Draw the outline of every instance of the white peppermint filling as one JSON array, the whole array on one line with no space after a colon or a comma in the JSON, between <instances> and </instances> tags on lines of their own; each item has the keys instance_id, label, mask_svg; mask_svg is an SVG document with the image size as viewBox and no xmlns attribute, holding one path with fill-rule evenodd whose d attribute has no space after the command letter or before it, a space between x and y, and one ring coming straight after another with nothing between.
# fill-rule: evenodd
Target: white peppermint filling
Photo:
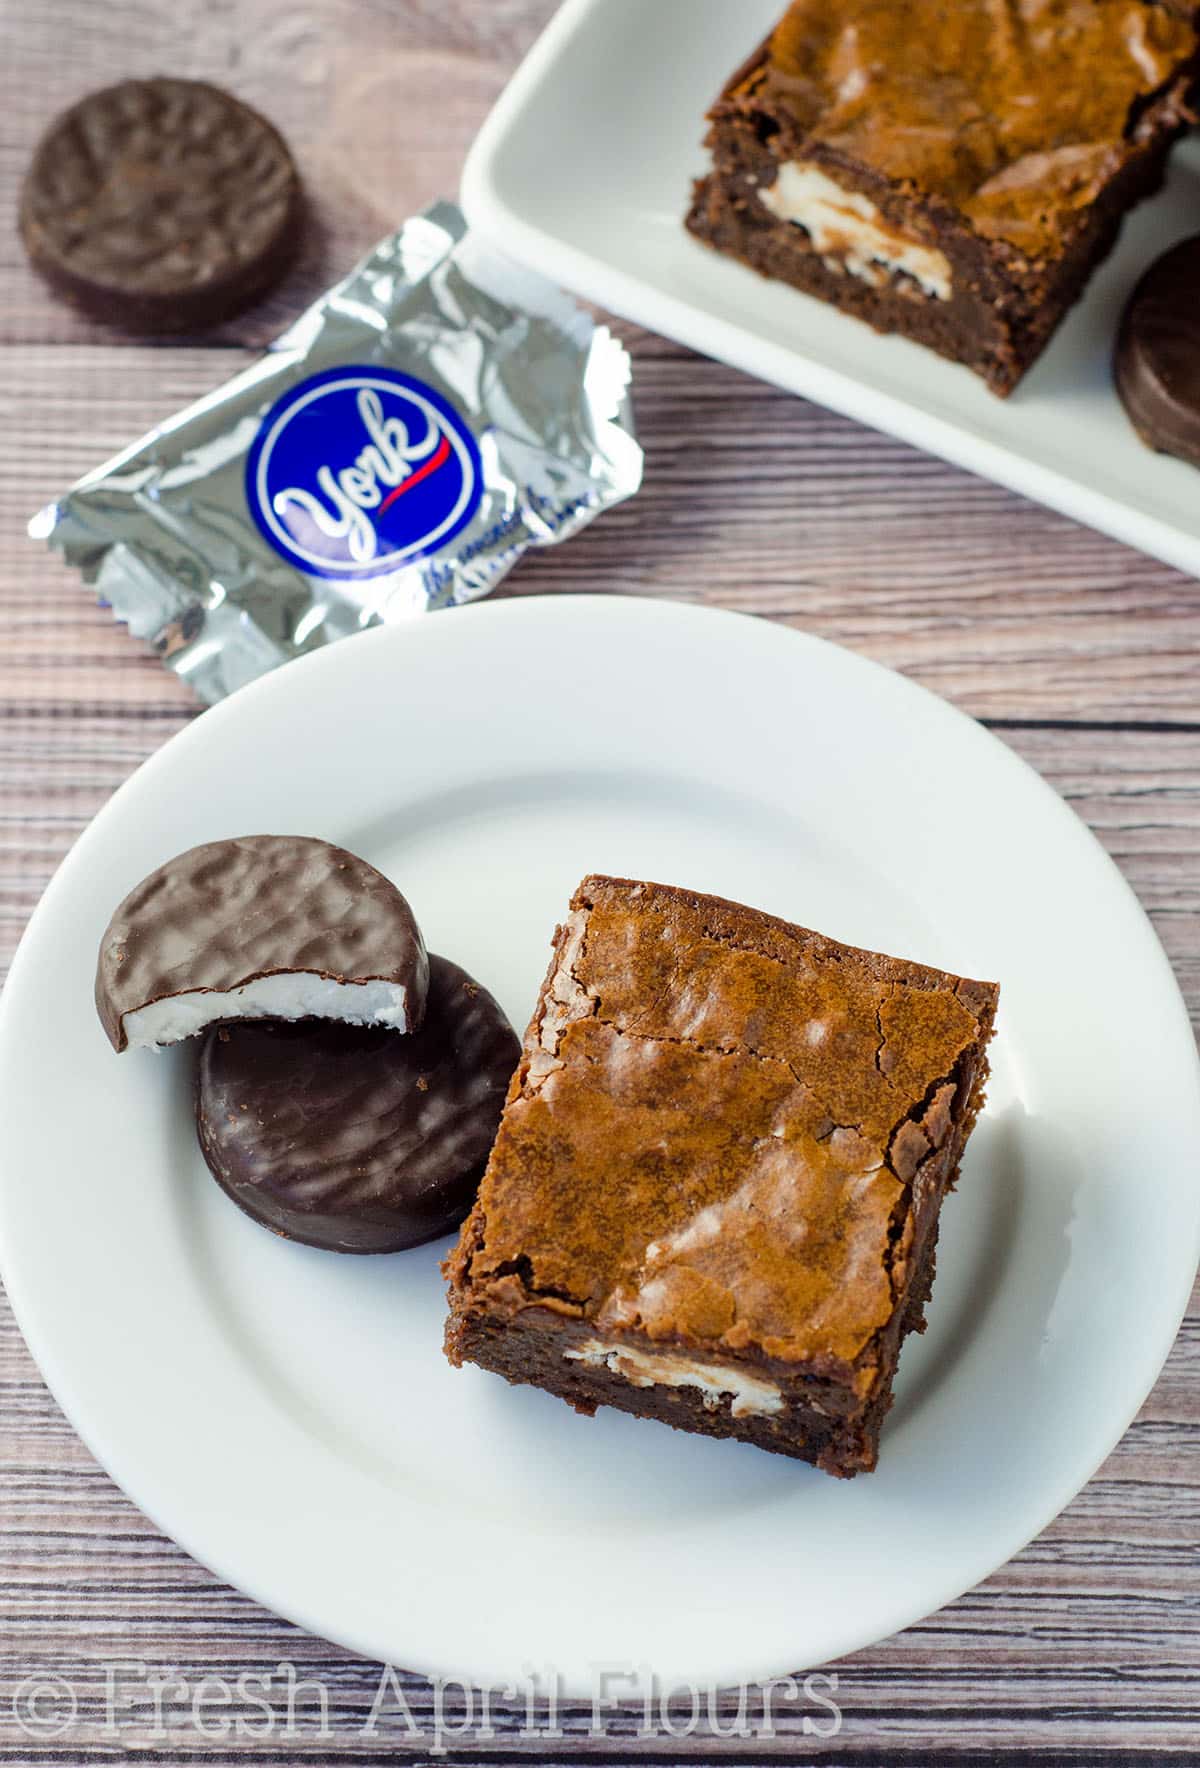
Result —
<instances>
[{"instance_id":1,"label":"white peppermint filling","mask_svg":"<svg viewBox=\"0 0 1200 1768\"><path fill-rule=\"evenodd\" d=\"M882 286L890 274L901 272L912 278L926 294L940 300L950 299L952 272L944 252L905 236L884 222L876 205L861 193L845 190L818 167L802 162L784 162L773 185L759 187L759 199L776 217L803 227L830 268L844 270L876 287Z\"/></svg>"},{"instance_id":2,"label":"white peppermint filling","mask_svg":"<svg viewBox=\"0 0 1200 1768\"><path fill-rule=\"evenodd\" d=\"M406 986L377 979L352 984L315 973L297 971L266 975L227 992L196 990L170 995L124 1015L124 1026L129 1048L160 1047L195 1035L215 1021L268 1018L291 1021L312 1017L336 1020L358 1026L390 1027L400 1032L407 1032Z\"/></svg>"},{"instance_id":3,"label":"white peppermint filling","mask_svg":"<svg viewBox=\"0 0 1200 1768\"><path fill-rule=\"evenodd\" d=\"M700 1390L705 1408L715 1410L723 1397L730 1397L733 1417L776 1414L783 1409L784 1399L777 1385L730 1366L696 1361L668 1353L650 1353L635 1347L593 1339L563 1353L566 1359L606 1368L640 1387L692 1387Z\"/></svg>"}]
</instances>

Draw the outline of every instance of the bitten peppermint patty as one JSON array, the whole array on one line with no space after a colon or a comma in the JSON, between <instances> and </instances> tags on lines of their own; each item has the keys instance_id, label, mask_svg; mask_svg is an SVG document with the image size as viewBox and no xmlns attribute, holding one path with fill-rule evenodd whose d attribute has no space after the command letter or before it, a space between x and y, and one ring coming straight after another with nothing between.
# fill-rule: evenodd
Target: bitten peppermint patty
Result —
<instances>
[{"instance_id":1,"label":"bitten peppermint patty","mask_svg":"<svg viewBox=\"0 0 1200 1768\"><path fill-rule=\"evenodd\" d=\"M246 1018L290 1021L315 1017L409 1033L422 1023L428 984L428 959L420 930L405 897L382 873L345 849L314 838L259 835L205 843L170 860L134 887L115 912L101 942L95 988L97 1012L114 1048L167 1045L200 1032L213 1022Z\"/></svg>"}]
</instances>

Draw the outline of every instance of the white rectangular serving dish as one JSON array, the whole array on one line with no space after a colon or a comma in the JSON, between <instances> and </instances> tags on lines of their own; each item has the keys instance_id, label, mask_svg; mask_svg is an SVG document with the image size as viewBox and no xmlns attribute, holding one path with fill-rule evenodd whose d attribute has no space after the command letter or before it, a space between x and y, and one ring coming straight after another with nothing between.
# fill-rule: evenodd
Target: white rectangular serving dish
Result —
<instances>
[{"instance_id":1,"label":"white rectangular serving dish","mask_svg":"<svg viewBox=\"0 0 1200 1768\"><path fill-rule=\"evenodd\" d=\"M462 198L470 221L499 246L609 310L1019 491L1188 572L1200 576L1200 479L1195 468L1149 451L1131 429L1111 384L1111 351L1122 304L1144 266L1176 240L1200 227L1200 142L1186 142L1173 154L1167 187L1127 218L1119 243L1032 371L1008 400L996 399L970 372L902 339L879 336L854 319L720 256L687 236L682 224L692 178L705 169L704 113L723 83L781 15L781 0L566 0L498 102L475 143L464 171Z\"/></svg>"}]
</instances>

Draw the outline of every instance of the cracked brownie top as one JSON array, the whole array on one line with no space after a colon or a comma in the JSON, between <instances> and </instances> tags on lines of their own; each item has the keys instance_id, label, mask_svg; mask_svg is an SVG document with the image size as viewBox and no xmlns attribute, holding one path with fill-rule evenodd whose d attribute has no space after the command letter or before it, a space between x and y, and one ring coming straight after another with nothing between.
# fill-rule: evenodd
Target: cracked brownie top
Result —
<instances>
[{"instance_id":1,"label":"cracked brownie top","mask_svg":"<svg viewBox=\"0 0 1200 1768\"><path fill-rule=\"evenodd\" d=\"M913 1197L925 1164L947 1145L981 1059L998 993L995 987L848 947L747 908L659 885L591 876L579 887L562 928L478 1202L449 1268L455 1287L494 1307L545 1306L615 1331L811 1364L818 1373L861 1360L903 1296L912 1241Z\"/></svg>"},{"instance_id":2,"label":"cracked brownie top","mask_svg":"<svg viewBox=\"0 0 1200 1768\"><path fill-rule=\"evenodd\" d=\"M1061 234L1118 171L1152 101L1194 61L1197 45L1195 22L1184 7L1133 0L923 0L897 7L894 0L794 0L763 51L741 72L713 113L757 113L780 159L804 158L815 141L848 163L869 167L911 190L939 199L966 214L978 233L1035 257L1053 249Z\"/></svg>"}]
</instances>

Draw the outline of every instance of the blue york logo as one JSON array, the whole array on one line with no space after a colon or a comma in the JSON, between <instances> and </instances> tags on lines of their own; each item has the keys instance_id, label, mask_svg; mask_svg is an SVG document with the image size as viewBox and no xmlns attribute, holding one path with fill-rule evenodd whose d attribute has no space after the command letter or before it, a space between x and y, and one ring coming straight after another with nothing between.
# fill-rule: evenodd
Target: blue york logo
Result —
<instances>
[{"instance_id":1,"label":"blue york logo","mask_svg":"<svg viewBox=\"0 0 1200 1768\"><path fill-rule=\"evenodd\" d=\"M365 366L339 368L310 377L291 388L268 412L247 458L246 497L256 524L275 550L303 571L329 578L357 579L376 575L442 548L472 519L483 496L482 466L475 439L453 407L426 383L395 371Z\"/></svg>"}]
</instances>

